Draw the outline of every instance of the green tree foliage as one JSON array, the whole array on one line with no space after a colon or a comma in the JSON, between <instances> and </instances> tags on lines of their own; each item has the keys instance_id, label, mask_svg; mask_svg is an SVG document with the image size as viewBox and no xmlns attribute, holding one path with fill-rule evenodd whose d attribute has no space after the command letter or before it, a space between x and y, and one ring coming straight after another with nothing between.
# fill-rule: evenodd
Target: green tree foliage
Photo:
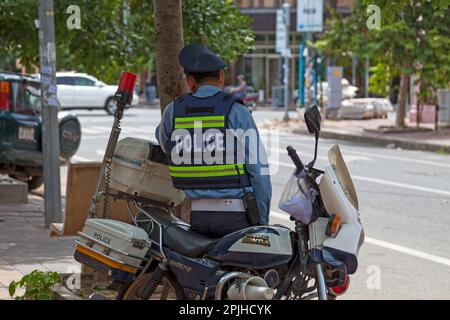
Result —
<instances>
[{"instance_id":1,"label":"green tree foliage","mask_svg":"<svg viewBox=\"0 0 450 320\"><path fill-rule=\"evenodd\" d=\"M152 65L155 55L154 26L154 14L152 1L126 0L57 0L55 4L55 27L57 47L57 69L74 69L81 72L87 72L104 80L114 82L123 68L137 72L143 67ZM184 36L187 42L193 42L205 44L218 53L227 61L232 61L249 49L255 37L250 29L250 19L240 14L231 0L184 0L183 5ZM34 22L37 18L38 9L36 0L1 0L0 5L0 54L16 57L26 66L39 65L38 35ZM66 9L71 5L78 5L81 10L81 29L68 30L66 23L70 15Z\"/></svg>"},{"instance_id":2,"label":"green tree foliage","mask_svg":"<svg viewBox=\"0 0 450 320\"><path fill-rule=\"evenodd\" d=\"M15 57L20 56L25 63L28 64L37 61L38 53L38 38L34 23L37 18L37 8L36 1L30 0L14 1L16 0L3 0L0 4L0 49L2 54L4 55L8 54Z\"/></svg>"},{"instance_id":3,"label":"green tree foliage","mask_svg":"<svg viewBox=\"0 0 450 320\"><path fill-rule=\"evenodd\" d=\"M398 2L380 0L371 2L379 5L382 9L382 24L380 30L374 30L374 41L380 44L376 59L398 69L401 74L417 75L420 80L423 90L430 86L436 88L445 85L450 79L450 23L450 9L448 1L421 1L415 0Z\"/></svg>"},{"instance_id":4,"label":"green tree foliage","mask_svg":"<svg viewBox=\"0 0 450 320\"><path fill-rule=\"evenodd\" d=\"M340 17L335 14L330 24L330 28L316 45L320 49L326 54L337 59L345 56L353 55L359 58L369 57L372 65L371 91L378 93L387 93L387 86L394 76L400 76L405 79L412 75L417 76L421 84L421 96L429 100L438 87L446 86L450 78L450 16L450 0L417 0L399 1L377 0L355 1L354 13L350 16L345 18ZM369 5L378 5L381 9L381 24L379 29L368 29L367 24L367 19L369 15L367 11ZM400 101L406 101L404 96L407 91L402 91L403 99ZM400 122L396 123L401 126Z\"/></svg>"},{"instance_id":5,"label":"green tree foliage","mask_svg":"<svg viewBox=\"0 0 450 320\"><path fill-rule=\"evenodd\" d=\"M249 50L252 45L254 38L254 33L250 29L251 19L247 16L240 14L232 0L183 0L183 26L185 33L185 41L188 43L200 43L205 45L213 51L219 53L224 60L228 61L232 61L242 54Z\"/></svg>"},{"instance_id":6,"label":"green tree foliage","mask_svg":"<svg viewBox=\"0 0 450 320\"><path fill-rule=\"evenodd\" d=\"M366 25L366 7L362 1L355 1L352 14L343 18L337 12L330 8L328 8L331 17L329 27L322 38L319 39L314 45L327 56L337 60L343 57L347 57L351 62L351 57L354 56L359 59L363 59L369 55L373 54L373 51L377 49L376 44L374 43L372 34Z\"/></svg>"},{"instance_id":7,"label":"green tree foliage","mask_svg":"<svg viewBox=\"0 0 450 320\"><path fill-rule=\"evenodd\" d=\"M372 76L370 79L370 91L378 95L388 95L388 86L392 79L386 77L386 73L391 76L395 73L392 69L388 71L388 66L385 62L375 61L373 58L380 49L380 43L375 40L375 36L373 32L367 28L367 6L361 1L355 1L352 15L344 17L340 16L337 12L330 8L328 9L331 16L329 29L325 32L324 36L314 43L314 46L320 50L326 56L332 59L334 64L350 69L352 64L352 58L354 57L360 61L359 65L361 66L359 70L363 71L363 62L369 56L372 66L371 70Z\"/></svg>"}]
</instances>

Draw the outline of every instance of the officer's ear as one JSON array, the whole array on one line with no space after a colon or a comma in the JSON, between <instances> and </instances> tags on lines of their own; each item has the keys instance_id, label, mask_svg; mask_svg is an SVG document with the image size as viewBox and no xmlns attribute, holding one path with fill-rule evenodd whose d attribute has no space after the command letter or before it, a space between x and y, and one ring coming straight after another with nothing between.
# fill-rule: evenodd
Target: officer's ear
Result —
<instances>
[{"instance_id":1,"label":"officer's ear","mask_svg":"<svg viewBox=\"0 0 450 320\"><path fill-rule=\"evenodd\" d=\"M225 75L224 70L220 70L219 75L219 79L218 81L219 87L224 87L225 81Z\"/></svg>"},{"instance_id":2,"label":"officer's ear","mask_svg":"<svg viewBox=\"0 0 450 320\"><path fill-rule=\"evenodd\" d=\"M196 92L198 84L197 83L195 79L191 76L187 74L186 77L186 83L191 93L192 91L192 93Z\"/></svg>"}]
</instances>

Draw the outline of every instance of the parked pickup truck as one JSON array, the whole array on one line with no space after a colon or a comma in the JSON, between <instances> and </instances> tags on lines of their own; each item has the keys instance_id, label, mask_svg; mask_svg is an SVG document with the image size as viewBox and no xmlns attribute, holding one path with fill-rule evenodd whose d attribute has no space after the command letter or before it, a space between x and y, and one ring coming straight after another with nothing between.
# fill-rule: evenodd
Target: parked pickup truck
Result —
<instances>
[{"instance_id":1,"label":"parked pickup truck","mask_svg":"<svg viewBox=\"0 0 450 320\"><path fill-rule=\"evenodd\" d=\"M41 112L41 92L39 79L31 76L6 72L0 72L0 173L9 175L17 179L27 182L30 190L35 189L42 185L43 181L42 125ZM81 126L77 117L67 112L59 111L58 118L60 145L60 158L66 160L72 157L78 149L81 139Z\"/></svg>"}]
</instances>

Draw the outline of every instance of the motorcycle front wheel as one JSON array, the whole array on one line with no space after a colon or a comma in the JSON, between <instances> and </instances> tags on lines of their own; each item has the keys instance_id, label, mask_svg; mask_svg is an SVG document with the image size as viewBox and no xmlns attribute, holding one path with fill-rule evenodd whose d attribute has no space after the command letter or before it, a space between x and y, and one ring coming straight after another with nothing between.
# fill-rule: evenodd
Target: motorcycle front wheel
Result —
<instances>
[{"instance_id":1,"label":"motorcycle front wheel","mask_svg":"<svg viewBox=\"0 0 450 320\"><path fill-rule=\"evenodd\" d=\"M155 292L148 300L184 300L185 298L183 290L179 283L170 274L166 274L163 279L161 283L157 288ZM146 284L150 282L153 273L146 273L146 274L139 276L127 289L121 298L124 300L141 300L141 297Z\"/></svg>"}]
</instances>

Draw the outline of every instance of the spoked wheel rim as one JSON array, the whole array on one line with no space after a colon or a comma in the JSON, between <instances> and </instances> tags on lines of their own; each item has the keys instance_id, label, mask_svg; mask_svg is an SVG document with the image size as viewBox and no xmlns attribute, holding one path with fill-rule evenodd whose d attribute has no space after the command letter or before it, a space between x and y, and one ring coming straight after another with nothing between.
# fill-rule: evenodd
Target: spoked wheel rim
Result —
<instances>
[{"instance_id":1,"label":"spoked wheel rim","mask_svg":"<svg viewBox=\"0 0 450 320\"><path fill-rule=\"evenodd\" d=\"M148 300L178 300L182 298L177 295L177 291L174 286L168 278L164 277L161 284L157 288L155 292ZM135 281L128 289L123 296L123 300L141 300L141 296L146 284L150 281L152 274L146 274L135 280Z\"/></svg>"}]
</instances>

